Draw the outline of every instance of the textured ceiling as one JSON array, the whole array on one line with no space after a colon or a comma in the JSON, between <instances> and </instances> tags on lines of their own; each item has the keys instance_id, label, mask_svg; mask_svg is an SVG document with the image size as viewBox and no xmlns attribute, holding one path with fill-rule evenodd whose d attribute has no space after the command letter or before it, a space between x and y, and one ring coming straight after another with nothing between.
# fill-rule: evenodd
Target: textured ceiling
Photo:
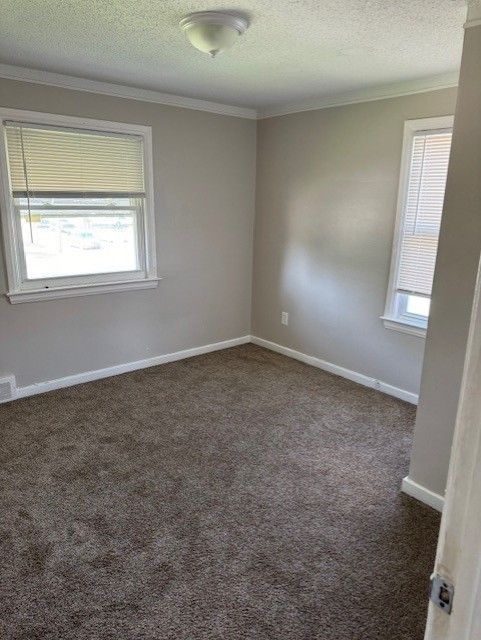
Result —
<instances>
[{"instance_id":1,"label":"textured ceiling","mask_svg":"<svg viewBox=\"0 0 481 640\"><path fill-rule=\"evenodd\" d=\"M233 4L224 4L210 0L199 2L182 0L0 0L0 62L129 85L229 104L258 108L273 107L393 83L416 80L455 71L459 69L466 6L464 0L248 0ZM186 13L206 9L235 10L247 13L252 25L230 51L213 60L191 48L177 24Z\"/></svg>"}]
</instances>

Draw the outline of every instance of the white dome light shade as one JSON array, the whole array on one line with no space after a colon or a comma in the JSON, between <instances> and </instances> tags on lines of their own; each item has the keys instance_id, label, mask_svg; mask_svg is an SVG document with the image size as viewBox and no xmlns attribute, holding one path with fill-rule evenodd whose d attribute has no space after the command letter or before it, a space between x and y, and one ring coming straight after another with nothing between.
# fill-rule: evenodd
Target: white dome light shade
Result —
<instances>
[{"instance_id":1,"label":"white dome light shade","mask_svg":"<svg viewBox=\"0 0 481 640\"><path fill-rule=\"evenodd\" d=\"M199 50L209 54L213 57L231 47L234 43L239 35L242 35L248 27L248 23L246 19L240 16L223 12L205 11L190 14L180 21L180 26L185 32L187 37L193 46Z\"/></svg>"}]
</instances>

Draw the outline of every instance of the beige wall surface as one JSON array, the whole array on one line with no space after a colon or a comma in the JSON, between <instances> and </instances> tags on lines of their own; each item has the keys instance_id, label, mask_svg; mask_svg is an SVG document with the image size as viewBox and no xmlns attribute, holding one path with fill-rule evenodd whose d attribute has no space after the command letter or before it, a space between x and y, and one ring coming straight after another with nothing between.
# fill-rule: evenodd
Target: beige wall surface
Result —
<instances>
[{"instance_id":1,"label":"beige wall surface","mask_svg":"<svg viewBox=\"0 0 481 640\"><path fill-rule=\"evenodd\" d=\"M164 276L157 289L12 305L0 295L0 375L15 374L19 386L120 364L252 333L417 394L425 340L385 329L381 321L388 279L400 165L404 120L454 113L456 90L447 90L267 119L257 123L257 179L256 174L256 122L149 103L0 79L0 106L150 125L153 130L158 275ZM481 245L480 207L452 188L442 232L423 385L410 477L440 493L444 487L471 301L475 267ZM469 167L481 167L479 134L461 126L457 146L469 145ZM480 83L472 83L463 96L464 113L471 116L468 104L479 98ZM449 181L472 187L473 175L458 174ZM0 255L0 293L7 289L3 259ZM257 192L253 275L252 260L255 192ZM280 312L289 311L289 327L280 325ZM480 75L473 61L467 72ZM457 225L460 210L466 225Z\"/></svg>"},{"instance_id":2,"label":"beige wall surface","mask_svg":"<svg viewBox=\"0 0 481 640\"><path fill-rule=\"evenodd\" d=\"M379 317L383 312L388 281L400 167L404 120L455 113L456 89L448 89L421 94L271 118L258 122L258 134L252 334L369 376L416 394L419 388L425 339L385 329ZM281 310L289 312L289 327L280 324Z\"/></svg>"},{"instance_id":3,"label":"beige wall surface","mask_svg":"<svg viewBox=\"0 0 481 640\"><path fill-rule=\"evenodd\" d=\"M444 493L457 408L478 264L481 250L481 26L466 29L453 139L453 143L433 289L432 307L422 379L420 403L417 418L410 472L411 479L439 494Z\"/></svg>"},{"instance_id":4,"label":"beige wall surface","mask_svg":"<svg viewBox=\"0 0 481 640\"><path fill-rule=\"evenodd\" d=\"M19 386L119 364L249 334L252 272L256 144L256 125L254 121L94 94L0 79L0 106L152 126L158 273L164 277L157 289L125 292L13 305L0 295L0 374L15 374ZM7 290L3 257L0 256L0 294Z\"/></svg>"}]
</instances>

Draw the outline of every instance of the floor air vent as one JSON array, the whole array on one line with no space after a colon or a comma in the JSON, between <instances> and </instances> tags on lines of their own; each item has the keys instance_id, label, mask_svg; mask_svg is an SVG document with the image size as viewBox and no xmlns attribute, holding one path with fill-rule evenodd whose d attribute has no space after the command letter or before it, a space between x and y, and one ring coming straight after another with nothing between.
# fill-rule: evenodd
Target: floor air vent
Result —
<instances>
[{"instance_id":1,"label":"floor air vent","mask_svg":"<svg viewBox=\"0 0 481 640\"><path fill-rule=\"evenodd\" d=\"M14 399L15 395L15 378L12 376L5 377L0 377L0 403L6 402Z\"/></svg>"}]
</instances>

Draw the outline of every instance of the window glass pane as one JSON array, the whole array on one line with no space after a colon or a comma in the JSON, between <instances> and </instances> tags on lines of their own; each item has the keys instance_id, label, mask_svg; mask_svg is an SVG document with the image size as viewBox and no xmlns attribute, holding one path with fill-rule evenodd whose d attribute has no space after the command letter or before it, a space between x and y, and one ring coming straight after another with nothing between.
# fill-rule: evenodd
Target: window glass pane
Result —
<instances>
[{"instance_id":1,"label":"window glass pane","mask_svg":"<svg viewBox=\"0 0 481 640\"><path fill-rule=\"evenodd\" d=\"M412 295L407 295L406 313L416 315L427 317L429 316L430 304L430 299L425 297L418 296Z\"/></svg>"},{"instance_id":2,"label":"window glass pane","mask_svg":"<svg viewBox=\"0 0 481 640\"><path fill-rule=\"evenodd\" d=\"M17 210L20 216L27 279L35 279L131 271L139 269L138 257L137 222L141 210L140 205L134 206L128 198L114 203L102 201L104 207L96 209L90 201L84 200L49 199L48 203L31 201L30 206L30 215L27 208L19 206Z\"/></svg>"}]
</instances>

